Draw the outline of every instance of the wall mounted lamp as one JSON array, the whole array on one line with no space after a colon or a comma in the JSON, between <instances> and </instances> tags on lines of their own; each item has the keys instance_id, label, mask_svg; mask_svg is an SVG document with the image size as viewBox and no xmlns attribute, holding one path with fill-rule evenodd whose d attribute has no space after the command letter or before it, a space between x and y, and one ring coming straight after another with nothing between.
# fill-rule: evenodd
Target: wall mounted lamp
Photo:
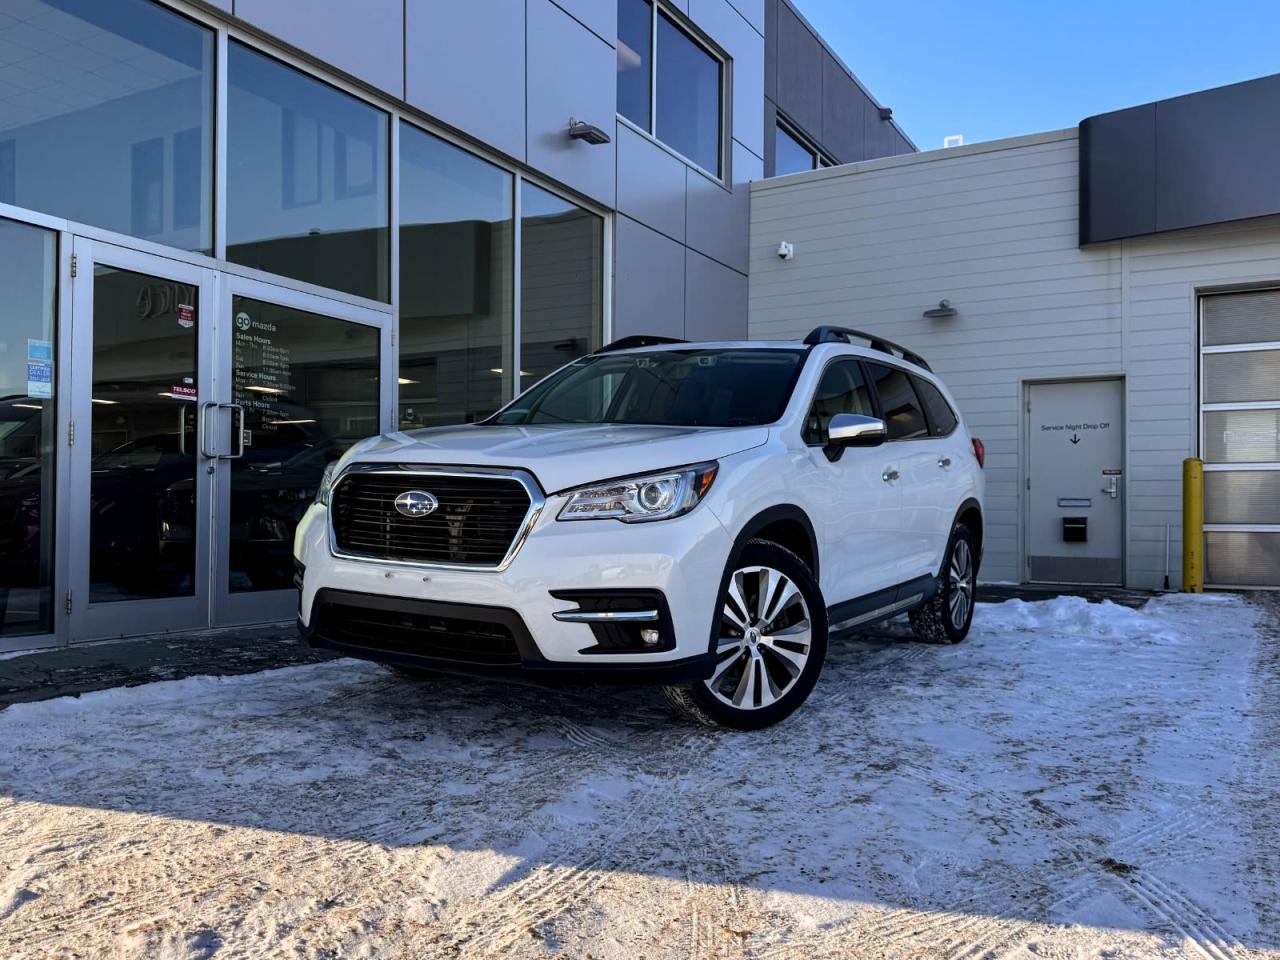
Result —
<instances>
[{"instance_id":1,"label":"wall mounted lamp","mask_svg":"<svg viewBox=\"0 0 1280 960\"><path fill-rule=\"evenodd\" d=\"M879 108L879 118L883 121L891 120L893 113L892 107L882 107Z\"/></svg>"},{"instance_id":2,"label":"wall mounted lamp","mask_svg":"<svg viewBox=\"0 0 1280 960\"><path fill-rule=\"evenodd\" d=\"M923 318L931 320L942 320L953 319L958 315L958 311L952 306L950 301L946 299L941 299L936 308L926 309L923 313Z\"/></svg>"},{"instance_id":3,"label":"wall mounted lamp","mask_svg":"<svg viewBox=\"0 0 1280 960\"><path fill-rule=\"evenodd\" d=\"M610 143L611 139L608 133L599 127L585 121L581 121L571 118L569 124L568 135L571 139L580 140L592 145L600 145Z\"/></svg>"}]
</instances>

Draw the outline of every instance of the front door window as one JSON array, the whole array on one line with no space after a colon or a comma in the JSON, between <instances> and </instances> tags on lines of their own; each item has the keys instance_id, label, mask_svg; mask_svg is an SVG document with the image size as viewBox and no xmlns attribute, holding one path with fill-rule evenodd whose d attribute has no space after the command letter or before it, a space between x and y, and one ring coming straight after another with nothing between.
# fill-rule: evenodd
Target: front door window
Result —
<instances>
[{"instance_id":1,"label":"front door window","mask_svg":"<svg viewBox=\"0 0 1280 960\"><path fill-rule=\"evenodd\" d=\"M99 265L94 268L90 495L90 602L192 596L195 592L196 467L199 447L197 377L199 294L197 287L150 275Z\"/></svg>"}]
</instances>

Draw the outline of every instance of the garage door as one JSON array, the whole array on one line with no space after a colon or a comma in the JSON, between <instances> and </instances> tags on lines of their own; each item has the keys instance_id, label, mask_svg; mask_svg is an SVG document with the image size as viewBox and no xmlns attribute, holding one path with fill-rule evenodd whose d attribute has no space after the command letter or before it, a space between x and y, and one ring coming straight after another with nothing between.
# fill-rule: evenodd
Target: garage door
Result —
<instances>
[{"instance_id":1,"label":"garage door","mask_svg":"<svg viewBox=\"0 0 1280 960\"><path fill-rule=\"evenodd\" d=\"M1201 297L1201 411L1200 454L1205 463L1205 528L1206 582L1216 586L1280 587L1280 290L1258 290Z\"/></svg>"}]
</instances>

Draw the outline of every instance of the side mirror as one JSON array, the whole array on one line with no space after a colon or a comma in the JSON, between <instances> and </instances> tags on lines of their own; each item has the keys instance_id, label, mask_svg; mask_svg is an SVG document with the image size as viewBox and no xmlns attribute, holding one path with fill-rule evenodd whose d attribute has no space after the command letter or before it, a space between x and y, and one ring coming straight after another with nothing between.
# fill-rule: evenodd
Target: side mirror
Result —
<instances>
[{"instance_id":1,"label":"side mirror","mask_svg":"<svg viewBox=\"0 0 1280 960\"><path fill-rule=\"evenodd\" d=\"M887 430L884 421L878 418L855 414L847 414L841 413L832 417L828 428L827 457L834 462L839 459L846 447L875 447L884 443L887 438Z\"/></svg>"}]
</instances>

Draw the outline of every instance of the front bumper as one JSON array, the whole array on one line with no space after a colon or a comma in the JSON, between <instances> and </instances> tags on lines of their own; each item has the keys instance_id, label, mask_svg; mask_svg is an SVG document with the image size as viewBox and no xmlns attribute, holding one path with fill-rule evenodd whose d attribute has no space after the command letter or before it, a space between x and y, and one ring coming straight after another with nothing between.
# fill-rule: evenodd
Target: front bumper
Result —
<instances>
[{"instance_id":1,"label":"front bumper","mask_svg":"<svg viewBox=\"0 0 1280 960\"><path fill-rule=\"evenodd\" d=\"M570 665L545 659L518 613L502 608L407 599L326 589L317 594L310 626L298 621L302 636L311 646L334 650L348 656L380 662L482 676L521 677L547 683L683 683L705 678L711 673L714 657L709 653L665 662L588 662Z\"/></svg>"},{"instance_id":2,"label":"front bumper","mask_svg":"<svg viewBox=\"0 0 1280 960\"><path fill-rule=\"evenodd\" d=\"M465 570L335 557L329 547L327 509L314 504L299 525L294 551L303 570L298 623L310 643L368 659L470 673L520 674L543 677L559 674L576 680L674 682L709 676L714 662L710 645L717 590L733 542L712 511L704 507L679 518L645 524L625 524L615 520L559 522L555 519L565 498L551 496L518 553L504 570ZM478 662L476 658L440 657L426 645L378 643L362 639L357 643L326 625L325 606L338 600L348 607L407 617L455 616L460 620L497 623L512 634L518 655L503 662ZM591 624L559 620L554 615L578 609L575 593L655 592L665 599L670 634L656 650L615 653L602 650Z\"/></svg>"}]
</instances>

